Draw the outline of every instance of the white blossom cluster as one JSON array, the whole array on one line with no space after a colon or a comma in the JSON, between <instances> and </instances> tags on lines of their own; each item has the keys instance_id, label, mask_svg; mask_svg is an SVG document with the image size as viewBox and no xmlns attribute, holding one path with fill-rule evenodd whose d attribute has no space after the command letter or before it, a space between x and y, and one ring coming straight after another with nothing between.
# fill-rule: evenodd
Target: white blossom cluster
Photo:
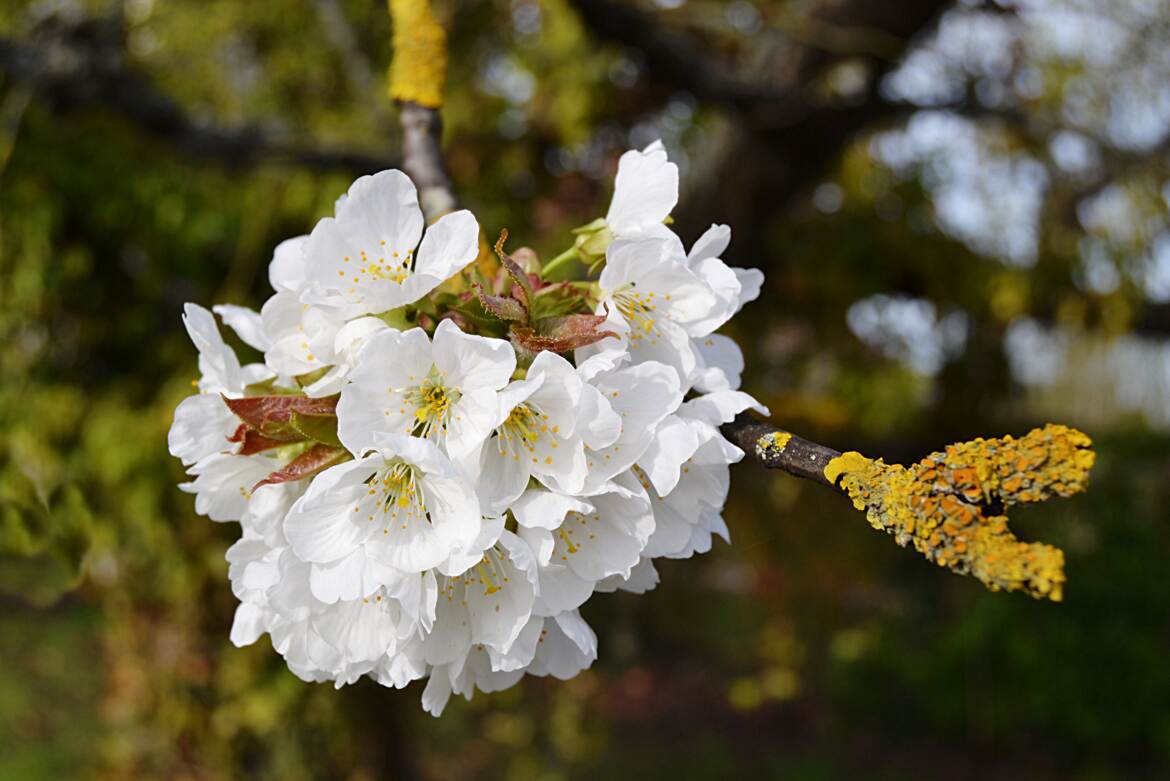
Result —
<instances>
[{"instance_id":1,"label":"white blossom cluster","mask_svg":"<svg viewBox=\"0 0 1170 781\"><path fill-rule=\"evenodd\" d=\"M304 680L348 684L365 675L396 689L424 677L423 707L438 716L451 695L504 689L527 674L567 679L593 663L598 641L578 611L594 592L647 591L658 583L653 558L685 558L710 548L713 533L728 538L721 512L729 487L729 466L744 454L720 435L719 426L757 402L738 390L744 360L735 343L713 332L760 292L761 273L728 267L719 257L731 238L728 226L714 225L688 251L665 223L678 198L678 170L658 144L622 155L608 215L577 232L578 262L594 272L569 285L542 280L538 268L510 279L511 295L475 297L471 266L480 256L480 228L470 212L452 212L425 228L413 183L396 169L358 179L311 233L279 244L268 272L275 293L258 312L227 304L213 309L244 343L263 353L263 362L243 365L222 338L213 313L188 303L183 321L199 352L199 392L179 404L169 436L170 451L187 466L196 510L216 521L239 521L242 537L227 552L232 589L240 601L230 635L233 644L251 644L266 632L293 672Z\"/></svg>"}]
</instances>

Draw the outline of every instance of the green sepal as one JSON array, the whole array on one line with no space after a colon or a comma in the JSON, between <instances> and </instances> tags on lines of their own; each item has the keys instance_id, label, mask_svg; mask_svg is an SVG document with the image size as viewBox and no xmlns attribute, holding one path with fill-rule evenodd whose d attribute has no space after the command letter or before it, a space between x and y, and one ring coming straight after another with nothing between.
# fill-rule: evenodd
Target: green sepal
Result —
<instances>
[{"instance_id":1,"label":"green sepal","mask_svg":"<svg viewBox=\"0 0 1170 781\"><path fill-rule=\"evenodd\" d=\"M404 331L414 327L416 324L409 307L404 306L383 312L375 316L384 322L390 327L400 331Z\"/></svg>"}]
</instances>

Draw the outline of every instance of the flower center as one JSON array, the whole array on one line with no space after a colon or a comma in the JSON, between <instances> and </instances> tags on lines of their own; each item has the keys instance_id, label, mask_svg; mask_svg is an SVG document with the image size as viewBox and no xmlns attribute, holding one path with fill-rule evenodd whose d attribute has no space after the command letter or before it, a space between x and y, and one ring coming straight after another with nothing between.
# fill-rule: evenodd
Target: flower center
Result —
<instances>
[{"instance_id":1,"label":"flower center","mask_svg":"<svg viewBox=\"0 0 1170 781\"><path fill-rule=\"evenodd\" d=\"M635 289L633 285L629 285L613 294L613 300L617 309L624 317L631 326L629 336L630 342L636 342L645 337L655 334L657 323L655 296L653 291L643 293Z\"/></svg>"},{"instance_id":2,"label":"flower center","mask_svg":"<svg viewBox=\"0 0 1170 781\"><path fill-rule=\"evenodd\" d=\"M585 514L575 511L570 511L556 532L554 555L559 556L560 561L567 561L569 556L576 554L585 545L597 537L590 525L600 521L600 515L596 513Z\"/></svg>"},{"instance_id":3,"label":"flower center","mask_svg":"<svg viewBox=\"0 0 1170 781\"><path fill-rule=\"evenodd\" d=\"M373 522L377 516L375 511L379 511L385 524L384 534L389 534L391 527L397 525L402 529L406 529L410 523L416 520L429 520L415 467L400 460L392 463L373 475L367 482L369 488L367 496L375 503L368 513L367 520Z\"/></svg>"},{"instance_id":4,"label":"flower center","mask_svg":"<svg viewBox=\"0 0 1170 781\"><path fill-rule=\"evenodd\" d=\"M511 581L505 564L506 553L496 544L486 550L480 562L462 575L447 578L441 589L441 594L449 601L458 601L466 606L466 591L471 588L482 588L484 596L490 596L499 592Z\"/></svg>"},{"instance_id":5,"label":"flower center","mask_svg":"<svg viewBox=\"0 0 1170 781\"><path fill-rule=\"evenodd\" d=\"M409 390L406 395L407 401L413 406L415 422L410 432L415 436L428 437L437 431L446 432L448 419L454 406L460 399L459 391L447 387L437 378L432 377L419 386Z\"/></svg>"},{"instance_id":6,"label":"flower center","mask_svg":"<svg viewBox=\"0 0 1170 781\"><path fill-rule=\"evenodd\" d=\"M391 280L398 284L402 284L412 273L413 250L408 251L404 254L394 251L388 257L381 255L372 259L365 250L359 250L359 254L356 275L353 281L357 283L364 277L368 277L370 281L381 279ZM346 256L344 260L348 262L350 257Z\"/></svg>"},{"instance_id":7,"label":"flower center","mask_svg":"<svg viewBox=\"0 0 1170 781\"><path fill-rule=\"evenodd\" d=\"M533 459L533 463L537 463L534 453L541 436L547 436L551 441L548 446L557 448L555 437L559 427L548 423L549 417L527 401L515 406L504 423L497 429L496 447L501 456L509 456L518 461L521 457L521 451L527 451Z\"/></svg>"}]
</instances>

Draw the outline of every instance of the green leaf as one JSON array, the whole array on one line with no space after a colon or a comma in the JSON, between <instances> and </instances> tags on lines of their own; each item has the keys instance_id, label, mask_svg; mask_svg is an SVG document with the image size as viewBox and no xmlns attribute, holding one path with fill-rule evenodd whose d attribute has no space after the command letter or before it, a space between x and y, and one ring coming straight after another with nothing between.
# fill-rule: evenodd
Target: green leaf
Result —
<instances>
[{"instance_id":1,"label":"green leaf","mask_svg":"<svg viewBox=\"0 0 1170 781\"><path fill-rule=\"evenodd\" d=\"M321 443L339 447L343 447L337 433L337 415L323 415L302 413L293 411L289 420L291 427L308 438Z\"/></svg>"}]
</instances>

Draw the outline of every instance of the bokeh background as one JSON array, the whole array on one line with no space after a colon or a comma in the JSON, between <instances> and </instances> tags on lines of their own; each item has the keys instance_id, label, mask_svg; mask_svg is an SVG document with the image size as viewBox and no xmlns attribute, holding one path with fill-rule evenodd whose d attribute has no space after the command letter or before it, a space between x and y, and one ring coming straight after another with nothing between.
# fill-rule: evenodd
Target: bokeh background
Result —
<instances>
[{"instance_id":1,"label":"bokeh background","mask_svg":"<svg viewBox=\"0 0 1170 781\"><path fill-rule=\"evenodd\" d=\"M172 410L196 376L195 354L179 324L182 302L258 304L268 293L264 268L277 241L307 231L355 176L397 162L396 112L383 93L391 29L378 0L0 1L0 778L723 779L742 772L782 778L1164 779L1170 767L1170 525L1170 6L1159 0L755 0L439 0L452 39L445 147L459 194L492 237L502 228L549 256L566 247L566 230L603 214L618 153L661 137L684 172L677 228L690 241L713 221L734 226L729 262L765 269L767 286L731 328L749 356L745 387L769 404L780 424L831 445L907 463L957 438L1018 433L1052 419L1088 430L1100 453L1089 494L1014 513L1018 533L1064 547L1069 581L1061 605L988 592L897 547L832 491L745 464L735 468L727 518L735 543L694 560L661 564L662 585L646 596L600 595L584 611L601 638L601 661L570 683L531 679L505 693L453 701L440 721L421 712L418 685L397 693L367 681L340 691L297 681L265 642L237 650L227 641L233 606L223 555L235 532L196 516L164 441Z\"/></svg>"}]
</instances>

